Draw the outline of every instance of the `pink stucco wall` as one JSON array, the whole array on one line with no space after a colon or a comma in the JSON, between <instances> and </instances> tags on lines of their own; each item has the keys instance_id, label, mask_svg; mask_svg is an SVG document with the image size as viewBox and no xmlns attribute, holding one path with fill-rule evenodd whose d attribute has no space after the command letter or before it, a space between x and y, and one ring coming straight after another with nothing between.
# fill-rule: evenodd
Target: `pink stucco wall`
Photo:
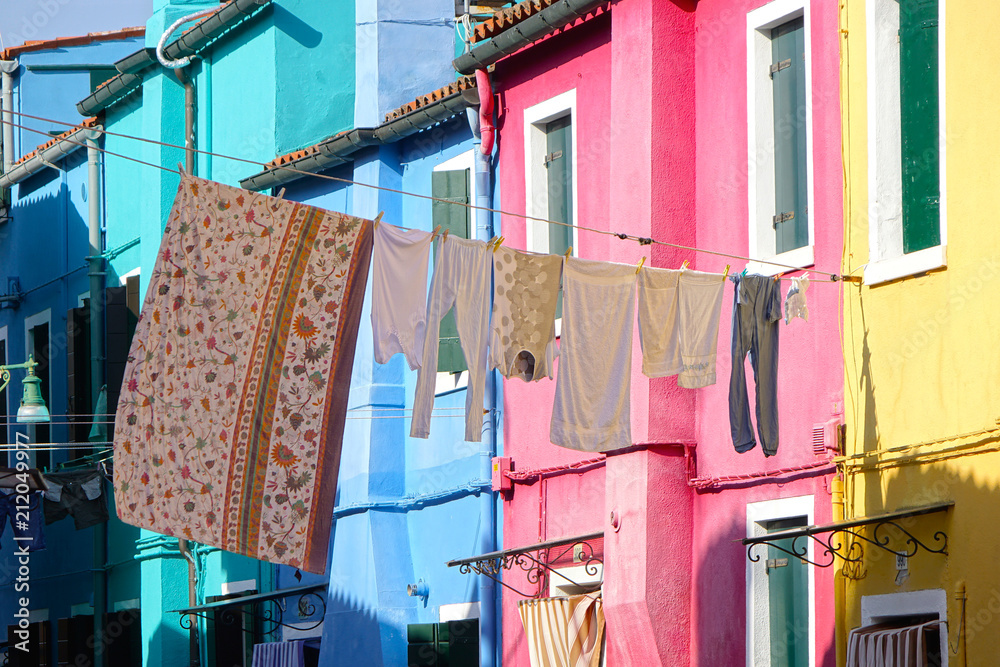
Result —
<instances>
[{"instance_id":1,"label":"pink stucco wall","mask_svg":"<svg viewBox=\"0 0 1000 667\"><path fill-rule=\"evenodd\" d=\"M504 504L504 549L604 529L605 597L609 665L746 665L746 551L736 540L745 536L748 502L812 494L816 523L830 521L829 477L806 475L780 483L737 485L702 494L688 487L684 444L696 445L698 476L734 475L812 463L811 426L832 419L841 402L842 372L837 323L838 287L814 284L809 291L810 321L781 326L779 405L781 446L777 457L765 460L759 449L736 455L729 436L728 393L732 287L727 285L719 336L718 384L702 390L679 390L673 377L649 381L641 373L636 333L631 398L633 441L650 446L608 457L606 465L517 485ZM607 11L498 63L495 79L500 98L498 151L501 209L525 211L524 109L575 87L577 94L577 202L580 225L743 255L748 252L746 14L762 2L723 0L620 0ZM842 229L837 11L836 0L815 0L811 5L814 184L816 269L836 271L840 261ZM593 456L555 447L548 440L554 383L509 381L504 386L504 452L520 471L570 464ZM606 235L580 232L579 256L633 264L645 254L649 265L675 267L686 258L699 270L722 271L727 261L739 272L743 263L658 246L644 247ZM833 665L833 583L831 570L816 570L816 665ZM527 665L528 659L514 593L503 591L504 665ZM510 247L526 248L525 221L505 215L502 230ZM522 574L511 573L508 582L527 590ZM609 525L611 511L622 518L618 532Z\"/></svg>"}]
</instances>

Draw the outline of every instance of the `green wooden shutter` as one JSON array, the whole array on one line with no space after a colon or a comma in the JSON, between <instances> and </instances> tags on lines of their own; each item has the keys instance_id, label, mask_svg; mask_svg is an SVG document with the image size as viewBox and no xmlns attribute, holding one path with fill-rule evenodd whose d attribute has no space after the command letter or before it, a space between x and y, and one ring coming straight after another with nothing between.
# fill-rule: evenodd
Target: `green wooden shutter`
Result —
<instances>
[{"instance_id":1,"label":"green wooden shutter","mask_svg":"<svg viewBox=\"0 0 1000 667\"><path fill-rule=\"evenodd\" d=\"M807 152L806 91L806 68L803 18L797 18L772 30L771 39L773 61L771 67L773 98L775 183L775 214L773 221L775 232L775 253L781 253L808 245Z\"/></svg>"},{"instance_id":2,"label":"green wooden shutter","mask_svg":"<svg viewBox=\"0 0 1000 667\"><path fill-rule=\"evenodd\" d=\"M571 116L565 116L547 124L545 129L546 137L546 152L545 161L547 184L548 218L556 222L573 223L572 131ZM572 245L572 228L564 225L550 224L548 230L549 254L563 254Z\"/></svg>"},{"instance_id":3,"label":"green wooden shutter","mask_svg":"<svg viewBox=\"0 0 1000 667\"><path fill-rule=\"evenodd\" d=\"M479 629L478 618L469 620L422 624L412 624L407 626L407 667L476 667L480 664L479 655Z\"/></svg>"},{"instance_id":4,"label":"green wooden shutter","mask_svg":"<svg viewBox=\"0 0 1000 667\"><path fill-rule=\"evenodd\" d=\"M771 667L807 667L809 659L809 621L808 566L800 559L769 545L766 567L768 591ZM805 517L768 522L768 532L776 532L806 525ZM788 551L793 551L793 537L774 542Z\"/></svg>"},{"instance_id":5,"label":"green wooden shutter","mask_svg":"<svg viewBox=\"0 0 1000 667\"><path fill-rule=\"evenodd\" d=\"M939 177L940 167L939 142L938 40L938 0L900 0L900 89L903 244L904 254L940 245Z\"/></svg>"},{"instance_id":6,"label":"green wooden shutter","mask_svg":"<svg viewBox=\"0 0 1000 667\"><path fill-rule=\"evenodd\" d=\"M469 169L449 171L436 171L432 173L432 197L447 200L455 204L439 201L432 201L433 227L441 226L441 233L448 229L449 235L469 239L470 217L470 209L462 204L469 204ZM440 326L438 372L456 373L468 369L461 347L453 308L443 318ZM435 241L435 258L437 255L437 246L440 242L440 235Z\"/></svg>"}]
</instances>

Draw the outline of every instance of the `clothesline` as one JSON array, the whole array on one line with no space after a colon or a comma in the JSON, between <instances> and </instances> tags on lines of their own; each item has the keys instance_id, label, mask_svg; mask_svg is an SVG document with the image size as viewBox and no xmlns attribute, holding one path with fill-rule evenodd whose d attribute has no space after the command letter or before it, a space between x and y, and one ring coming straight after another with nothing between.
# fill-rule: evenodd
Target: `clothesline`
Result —
<instances>
[{"instance_id":1,"label":"clothesline","mask_svg":"<svg viewBox=\"0 0 1000 667\"><path fill-rule=\"evenodd\" d=\"M753 262L779 267L788 271L797 271L803 268L778 262L662 241L648 237L587 227L515 212L480 206L464 202L457 202L428 195L359 182L326 174L316 173L281 165L277 170L285 171L347 184L445 203L549 224L555 224L600 234L614 236L622 240L632 240L642 245L658 245L742 261ZM103 128L88 128L93 131L112 136L144 142L162 146L230 160L267 168L266 163L160 141L121 133L112 132ZM101 146L96 149L110 155L174 173L180 171L109 151ZM828 276L831 282L850 282L858 280L855 276L810 269L812 273ZM75 127L72 123L11 111L5 112L31 119ZM48 132L31 128L6 120L0 120L4 124L47 136ZM64 138L67 143L87 147L82 143Z\"/></svg>"}]
</instances>

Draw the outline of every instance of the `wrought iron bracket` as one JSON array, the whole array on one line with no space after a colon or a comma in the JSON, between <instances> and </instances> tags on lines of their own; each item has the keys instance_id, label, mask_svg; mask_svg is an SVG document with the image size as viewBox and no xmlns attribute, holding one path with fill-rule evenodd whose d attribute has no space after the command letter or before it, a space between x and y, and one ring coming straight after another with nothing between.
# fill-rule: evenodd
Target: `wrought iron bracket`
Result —
<instances>
[{"instance_id":1,"label":"wrought iron bracket","mask_svg":"<svg viewBox=\"0 0 1000 667\"><path fill-rule=\"evenodd\" d=\"M526 573L529 584L538 584L547 574L553 574L576 586L583 586L552 566L568 554L573 553L574 565L583 567L585 572L591 576L596 576L603 565L603 558L597 555L594 546L595 541L604 537L603 531L571 538L543 542L527 547L494 552L470 558L448 561L448 567L459 567L460 572L464 574L472 573L485 576L523 597L537 597L538 593L526 593L506 583L502 577L503 571L517 568Z\"/></svg>"},{"instance_id":2,"label":"wrought iron bracket","mask_svg":"<svg viewBox=\"0 0 1000 667\"><path fill-rule=\"evenodd\" d=\"M269 593L239 597L175 611L180 614L179 624L182 629L189 630L194 626L196 618L225 624L231 626L239 625L244 633L251 634L255 632L253 625L249 627L243 621L248 618L261 622L261 635L272 635L281 627L307 631L319 627L323 622L326 610L326 584L285 589ZM285 622L284 617L288 601L295 599L297 615L301 618L312 617L320 608L319 620L306 627L296 624Z\"/></svg>"},{"instance_id":3,"label":"wrought iron bracket","mask_svg":"<svg viewBox=\"0 0 1000 667\"><path fill-rule=\"evenodd\" d=\"M929 543L920 540L903 525L904 520L923 515L948 511L955 503L951 501L919 508L899 511L870 517L864 517L826 525L808 526L743 539L742 543L747 547L747 557L752 562L759 562L762 554L753 552L758 545L767 545L812 565L825 568L834 565L838 558L847 563L860 563L864 558L864 549L866 544L906 559L912 558L921 549L929 553L947 555L948 536L944 531L936 531ZM822 547L822 554L812 559L808 557L810 540ZM792 541L783 546L777 543L788 539ZM870 534L866 534L868 527L872 527Z\"/></svg>"}]
</instances>

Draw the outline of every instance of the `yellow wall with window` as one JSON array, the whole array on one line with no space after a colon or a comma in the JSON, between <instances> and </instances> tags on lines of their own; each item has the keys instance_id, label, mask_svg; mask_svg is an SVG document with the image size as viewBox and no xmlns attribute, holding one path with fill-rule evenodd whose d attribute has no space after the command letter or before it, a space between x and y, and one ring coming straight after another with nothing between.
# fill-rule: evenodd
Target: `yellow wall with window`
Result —
<instances>
[{"instance_id":1,"label":"yellow wall with window","mask_svg":"<svg viewBox=\"0 0 1000 667\"><path fill-rule=\"evenodd\" d=\"M951 665L995 665L1000 648L1000 529L1000 366L1000 80L993 72L1000 55L996 27L1000 22L1000 3L938 0L938 73L941 77L940 179L941 247L899 253L893 234L899 232L899 167L891 159L904 150L897 135L905 110L893 109L893 98L904 94L891 88L901 48L893 44L894 18L891 2L907 11L906 3L927 0L844 0L841 13L843 146L845 167L845 231L844 272L866 277L864 285L844 284L844 334L846 439L844 511L848 519L954 500L950 511L909 519L904 526L917 538L933 547L936 530L948 534L948 556L919 551L909 562L907 575L897 575L895 557L867 544L864 563L838 573L838 664L842 664L847 630L861 625L861 597L931 589L946 591ZM966 587L964 635L959 636L964 607L955 593ZM894 546L905 547L905 538L890 528Z\"/></svg>"}]
</instances>

